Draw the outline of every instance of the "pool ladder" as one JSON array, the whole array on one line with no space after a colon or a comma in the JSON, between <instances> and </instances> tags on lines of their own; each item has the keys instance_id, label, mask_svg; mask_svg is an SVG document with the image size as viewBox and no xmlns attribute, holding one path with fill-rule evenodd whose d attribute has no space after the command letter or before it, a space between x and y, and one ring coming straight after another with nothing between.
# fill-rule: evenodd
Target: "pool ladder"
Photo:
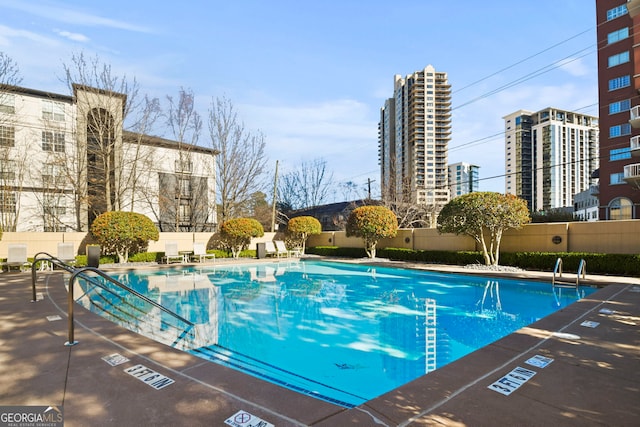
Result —
<instances>
[{"instance_id":1,"label":"pool ladder","mask_svg":"<svg viewBox=\"0 0 640 427\"><path fill-rule=\"evenodd\" d=\"M77 268L69 265L57 258L45 252L39 252L34 256L34 260L32 264L32 302L37 302L36 287L36 283L37 279L36 275L37 265L41 262L46 261L70 273L71 275L68 281L67 298L68 307L67 311L68 323L68 341L64 344L69 347L78 343L74 338L74 319L73 308L75 303L74 294L74 282L79 276L88 282L118 297L121 297L115 293L98 280L95 276L90 276L85 273L91 272L139 299L187 325L185 329L181 331L172 345L175 347L179 341L190 338L195 339L195 324L170 310L153 300L140 293L123 283L111 277L100 269L92 267L83 267Z\"/></svg>"},{"instance_id":2,"label":"pool ladder","mask_svg":"<svg viewBox=\"0 0 640 427\"><path fill-rule=\"evenodd\" d=\"M581 258L578 268L576 276L575 284L570 281L562 281L562 262L562 258L558 257L553 272L552 284L553 288L560 287L574 287L578 289L580 285L580 277L584 280L586 279L586 261Z\"/></svg>"}]
</instances>

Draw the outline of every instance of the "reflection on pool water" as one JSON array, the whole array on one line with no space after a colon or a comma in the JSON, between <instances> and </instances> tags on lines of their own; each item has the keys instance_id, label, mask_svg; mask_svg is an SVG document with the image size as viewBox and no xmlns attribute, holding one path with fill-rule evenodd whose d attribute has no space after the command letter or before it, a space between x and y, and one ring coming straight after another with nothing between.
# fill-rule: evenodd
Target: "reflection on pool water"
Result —
<instances>
[{"instance_id":1,"label":"reflection on pool water","mask_svg":"<svg viewBox=\"0 0 640 427\"><path fill-rule=\"evenodd\" d=\"M355 406L430 372L521 328L577 300L577 291L566 289L553 293L550 284L507 279L322 261L295 260L243 265L219 264L199 268L192 266L162 270L143 270L112 275L119 280L194 324L195 339L182 341L180 332L167 326L176 321L170 315L143 307L136 323L123 325L168 344L173 344L201 357L346 407ZM95 308L96 295L105 292L84 290L85 294L77 299L88 308L108 316L109 310ZM591 293L593 289L585 288L580 293ZM122 303L110 301L113 306Z\"/></svg>"}]
</instances>

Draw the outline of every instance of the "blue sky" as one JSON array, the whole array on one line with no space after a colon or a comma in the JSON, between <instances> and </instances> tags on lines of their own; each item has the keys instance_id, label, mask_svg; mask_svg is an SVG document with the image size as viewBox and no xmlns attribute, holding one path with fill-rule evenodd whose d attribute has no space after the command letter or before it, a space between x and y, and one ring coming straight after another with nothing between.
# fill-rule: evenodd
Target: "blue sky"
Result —
<instances>
[{"instance_id":1,"label":"blue sky","mask_svg":"<svg viewBox=\"0 0 640 427\"><path fill-rule=\"evenodd\" d=\"M533 2L459 0L454 2L411 0L396 3L374 0L235 0L187 0L182 3L144 0L103 2L39 0L0 0L0 49L18 62L25 87L66 94L66 87L61 81L63 63L70 63L71 54L82 52L110 64L115 74L136 78L143 92L155 97L176 96L182 86L197 94L199 111L205 118L211 99L222 96L230 98L248 129L265 133L270 166L278 160L281 174L296 168L303 162L323 158L337 182L353 181L363 193L368 179L373 180L373 195L378 196L377 123L384 100L393 95L394 74L407 75L430 64L448 75L452 90L453 118L449 162L466 161L480 166L481 190L504 192L504 159L503 116L522 108L534 111L550 106L597 115L597 65L594 0L540 0ZM328 202L341 201L345 196L338 189Z\"/></svg>"}]
</instances>

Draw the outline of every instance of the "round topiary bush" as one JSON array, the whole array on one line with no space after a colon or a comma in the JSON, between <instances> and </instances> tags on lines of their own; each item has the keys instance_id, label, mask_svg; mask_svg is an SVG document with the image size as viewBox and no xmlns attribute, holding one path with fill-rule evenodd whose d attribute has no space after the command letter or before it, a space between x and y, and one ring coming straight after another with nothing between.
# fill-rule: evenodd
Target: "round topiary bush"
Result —
<instances>
[{"instance_id":1,"label":"round topiary bush","mask_svg":"<svg viewBox=\"0 0 640 427\"><path fill-rule=\"evenodd\" d=\"M309 235L316 234L320 234L322 231L321 223L315 218L311 216L298 216L290 219L287 226L288 231L293 235L295 239L301 242L301 253L304 254L305 250L306 241Z\"/></svg>"},{"instance_id":2,"label":"round topiary bush","mask_svg":"<svg viewBox=\"0 0 640 427\"><path fill-rule=\"evenodd\" d=\"M371 258L375 258L376 254L376 245L379 240L383 238L391 238L397 236L398 226L397 217L391 210L383 206L362 206L353 210L349 216L347 223L346 232L347 237L360 237L364 240L366 253Z\"/></svg>"},{"instance_id":3,"label":"round topiary bush","mask_svg":"<svg viewBox=\"0 0 640 427\"><path fill-rule=\"evenodd\" d=\"M124 263L128 261L128 257L130 253L136 253L146 251L150 240L157 241L159 238L159 232L155 225L149 218L144 215L132 212L114 211L101 214L97 217L91 225L91 232L101 247L104 254L117 254L120 263Z\"/></svg>"},{"instance_id":4,"label":"round topiary bush","mask_svg":"<svg viewBox=\"0 0 640 427\"><path fill-rule=\"evenodd\" d=\"M251 238L260 237L264 236L264 229L260 222L251 218L237 218L228 220L221 224L220 229L220 238L223 245L232 252L234 258L237 258L242 250L247 248L251 241Z\"/></svg>"}]
</instances>

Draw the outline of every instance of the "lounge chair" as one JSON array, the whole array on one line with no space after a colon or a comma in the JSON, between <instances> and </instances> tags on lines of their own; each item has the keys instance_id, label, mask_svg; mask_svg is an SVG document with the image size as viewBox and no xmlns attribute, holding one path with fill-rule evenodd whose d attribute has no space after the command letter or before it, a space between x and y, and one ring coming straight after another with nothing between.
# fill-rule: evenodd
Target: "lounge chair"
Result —
<instances>
[{"instance_id":1,"label":"lounge chair","mask_svg":"<svg viewBox=\"0 0 640 427\"><path fill-rule=\"evenodd\" d=\"M166 242L165 245L165 254L162 259L164 263L168 264L172 262L178 262L180 263L184 261L183 255L179 254L178 250L178 246L177 242Z\"/></svg>"},{"instance_id":2,"label":"lounge chair","mask_svg":"<svg viewBox=\"0 0 640 427\"><path fill-rule=\"evenodd\" d=\"M278 256L278 252L273 241L266 241L265 244L265 255L268 256Z\"/></svg>"},{"instance_id":3,"label":"lounge chair","mask_svg":"<svg viewBox=\"0 0 640 427\"><path fill-rule=\"evenodd\" d=\"M215 254L211 253L207 253L206 248L206 244L202 242L194 242L193 247L193 253L191 256L191 261L196 261L202 263L208 259L215 260Z\"/></svg>"},{"instance_id":4,"label":"lounge chair","mask_svg":"<svg viewBox=\"0 0 640 427\"><path fill-rule=\"evenodd\" d=\"M32 265L27 259L27 246L24 244L8 244L8 254L7 261L3 263L2 262L2 266L7 266L7 271L10 271L11 267L18 267L21 271L25 271Z\"/></svg>"},{"instance_id":5,"label":"lounge chair","mask_svg":"<svg viewBox=\"0 0 640 427\"><path fill-rule=\"evenodd\" d=\"M279 257L283 256L284 257L290 257L293 255L293 251L289 251L286 247L285 242L281 240L277 240L275 241L274 241L276 248L277 252L277 256Z\"/></svg>"},{"instance_id":6,"label":"lounge chair","mask_svg":"<svg viewBox=\"0 0 640 427\"><path fill-rule=\"evenodd\" d=\"M69 265L74 265L76 261L75 254L74 243L58 243L57 248L57 258L61 261Z\"/></svg>"}]
</instances>

